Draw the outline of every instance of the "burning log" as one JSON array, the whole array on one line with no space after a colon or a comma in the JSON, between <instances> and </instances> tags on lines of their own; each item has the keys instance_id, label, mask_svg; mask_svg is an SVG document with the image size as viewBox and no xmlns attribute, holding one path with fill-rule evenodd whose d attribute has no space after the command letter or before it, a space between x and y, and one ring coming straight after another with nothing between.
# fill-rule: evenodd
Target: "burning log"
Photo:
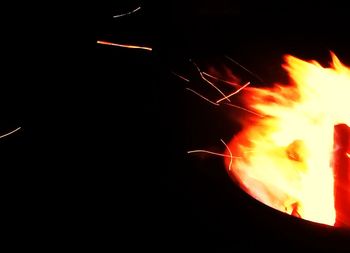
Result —
<instances>
[{"instance_id":1,"label":"burning log","mask_svg":"<svg viewBox=\"0 0 350 253\"><path fill-rule=\"evenodd\" d=\"M339 124L334 127L334 153L333 158L334 180L334 193L335 201L336 217L335 226L343 226L350 227L350 159L348 155L350 148L350 128L345 124Z\"/></svg>"}]
</instances>

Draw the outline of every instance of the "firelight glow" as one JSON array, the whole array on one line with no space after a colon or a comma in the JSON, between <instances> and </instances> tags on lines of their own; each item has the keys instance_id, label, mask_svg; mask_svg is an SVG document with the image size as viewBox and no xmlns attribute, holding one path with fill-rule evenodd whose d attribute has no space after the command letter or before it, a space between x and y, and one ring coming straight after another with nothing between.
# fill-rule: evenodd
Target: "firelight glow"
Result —
<instances>
[{"instance_id":1,"label":"firelight glow","mask_svg":"<svg viewBox=\"0 0 350 253\"><path fill-rule=\"evenodd\" d=\"M273 208L301 218L320 223L331 225L335 224L336 211L334 205L334 178L332 164L334 125L342 123L350 126L350 68L342 64L335 54L331 53L332 61L329 67L324 67L315 61L305 61L287 54L283 67L287 72L291 80L289 85L276 84L271 88L256 88L249 86L242 93L244 103L247 108L259 114L266 115L262 117L245 117L242 121L243 130L233 137L228 146L226 155L231 155L228 151L232 151L234 158L230 167L231 159L226 157L225 162L230 174L251 196Z\"/></svg>"}]
</instances>

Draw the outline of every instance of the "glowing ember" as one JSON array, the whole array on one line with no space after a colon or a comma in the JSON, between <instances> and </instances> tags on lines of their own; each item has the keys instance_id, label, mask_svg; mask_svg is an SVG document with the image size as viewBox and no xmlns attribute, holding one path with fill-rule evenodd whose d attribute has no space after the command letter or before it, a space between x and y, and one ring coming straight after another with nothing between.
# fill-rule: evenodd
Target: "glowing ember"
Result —
<instances>
[{"instance_id":1,"label":"glowing ember","mask_svg":"<svg viewBox=\"0 0 350 253\"><path fill-rule=\"evenodd\" d=\"M22 128L20 127L17 128L5 134L1 135L0 134L0 139L10 135L16 132Z\"/></svg>"},{"instance_id":2,"label":"glowing ember","mask_svg":"<svg viewBox=\"0 0 350 253\"><path fill-rule=\"evenodd\" d=\"M135 9L126 13L118 14L113 16L113 18L117 18L127 16L132 14L140 10L141 8L141 6L140 6Z\"/></svg>"},{"instance_id":3,"label":"glowing ember","mask_svg":"<svg viewBox=\"0 0 350 253\"><path fill-rule=\"evenodd\" d=\"M246 116L242 121L243 130L235 136L228 145L233 157L241 157L233 159L229 171L230 175L253 197L270 206L283 212L312 221L326 224L334 225L336 217L334 190L333 159L334 126L338 124L350 125L350 69L342 64L333 53L331 67L325 68L315 61L307 62L288 55L285 59L284 69L288 72L291 82L289 86L277 84L270 88L259 88L247 87L242 93L244 102L249 109L267 116L263 117ZM343 194L350 196L349 184L343 186ZM225 158L225 162L228 168L231 162L231 158ZM344 155L349 159L349 149Z\"/></svg>"},{"instance_id":4,"label":"glowing ember","mask_svg":"<svg viewBox=\"0 0 350 253\"><path fill-rule=\"evenodd\" d=\"M97 41L97 44L113 46L118 47L133 49L140 49L150 51L152 51L152 48L148 47L134 45L122 44L115 43L104 41Z\"/></svg>"}]
</instances>

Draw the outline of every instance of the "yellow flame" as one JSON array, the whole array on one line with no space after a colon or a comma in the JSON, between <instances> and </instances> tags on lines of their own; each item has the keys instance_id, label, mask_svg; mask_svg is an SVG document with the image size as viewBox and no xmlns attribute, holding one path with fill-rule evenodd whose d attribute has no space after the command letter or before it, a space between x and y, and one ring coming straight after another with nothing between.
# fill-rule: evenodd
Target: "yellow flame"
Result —
<instances>
[{"instance_id":1,"label":"yellow flame","mask_svg":"<svg viewBox=\"0 0 350 253\"><path fill-rule=\"evenodd\" d=\"M335 221L334 194L334 180L332 167L333 137L334 125L344 123L350 126L350 69L341 63L333 53L331 66L326 68L314 61L304 61L289 55L285 57L284 69L288 72L291 82L289 86L276 84L271 88L248 88L245 93L244 100L250 108L266 117L245 119L243 130L233 138L229 145L234 155L243 158L234 160L230 174L240 182L243 188L255 198L276 209L316 222L333 225ZM225 161L228 166L229 159Z\"/></svg>"}]
</instances>

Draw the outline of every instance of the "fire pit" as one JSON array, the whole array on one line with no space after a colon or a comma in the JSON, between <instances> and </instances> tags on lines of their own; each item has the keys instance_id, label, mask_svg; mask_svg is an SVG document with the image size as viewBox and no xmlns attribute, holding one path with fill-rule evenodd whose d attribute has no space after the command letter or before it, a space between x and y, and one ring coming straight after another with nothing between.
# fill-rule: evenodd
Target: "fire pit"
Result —
<instances>
[{"instance_id":1,"label":"fire pit","mask_svg":"<svg viewBox=\"0 0 350 253\"><path fill-rule=\"evenodd\" d=\"M241 120L244 129L229 142L225 161L229 173L242 188L256 199L276 209L301 218L324 224L350 227L350 155L349 151L350 101L348 97L350 93L350 69L342 64L333 53L331 67L323 67L315 61L304 61L292 56L286 56L284 68L288 73L291 80L289 85L276 84L271 88L255 88L247 87L242 95L245 106L256 113Z\"/></svg>"}]
</instances>

